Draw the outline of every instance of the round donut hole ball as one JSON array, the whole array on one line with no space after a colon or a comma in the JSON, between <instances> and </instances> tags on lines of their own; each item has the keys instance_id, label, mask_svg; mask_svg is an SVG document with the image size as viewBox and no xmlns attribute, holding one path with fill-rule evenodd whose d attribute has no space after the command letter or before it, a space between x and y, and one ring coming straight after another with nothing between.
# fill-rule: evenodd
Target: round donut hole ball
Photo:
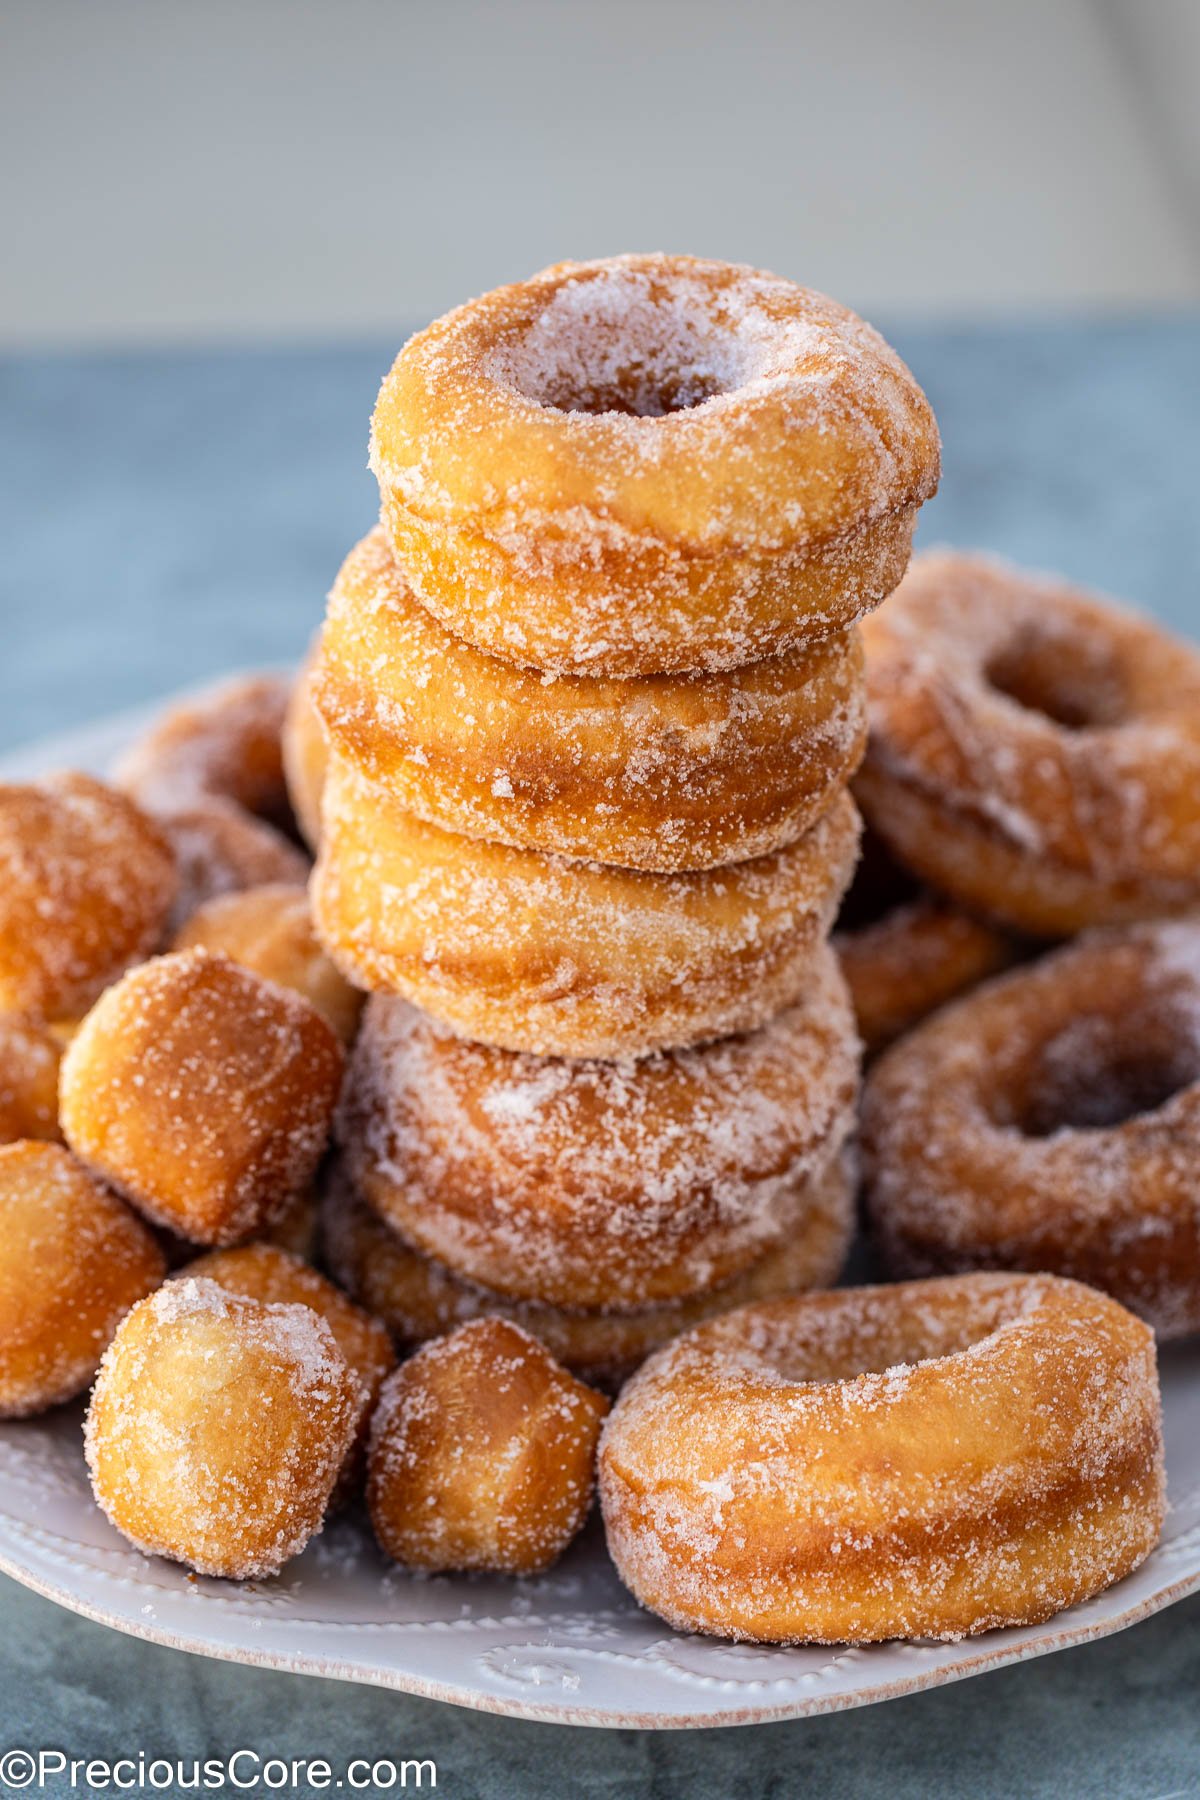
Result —
<instances>
[{"instance_id":1,"label":"round donut hole ball","mask_svg":"<svg viewBox=\"0 0 1200 1800\"><path fill-rule=\"evenodd\" d=\"M281 1218L292 1198L311 1184L328 1139L342 1074L343 1052L334 1032L307 1002L218 954L197 948L151 960L108 990L85 1020L63 1060L60 1107L64 1135L83 1161L157 1222L198 1244L225 1245L257 1236Z\"/></svg>"},{"instance_id":2,"label":"round donut hole ball","mask_svg":"<svg viewBox=\"0 0 1200 1800\"><path fill-rule=\"evenodd\" d=\"M198 908L176 937L174 948L182 950L199 946L225 953L242 966L301 995L311 1003L346 1044L354 1039L365 997L345 980L325 953L314 931L306 889L295 884L274 883L214 898Z\"/></svg>"},{"instance_id":3,"label":"round donut hole ball","mask_svg":"<svg viewBox=\"0 0 1200 1800\"><path fill-rule=\"evenodd\" d=\"M228 1291L211 1280L184 1278L169 1282L130 1313L104 1356L88 1412L84 1442L95 1498L113 1525L137 1547L186 1564L200 1573L241 1579L274 1575L321 1527L334 1486L356 1437L366 1397L327 1323L307 1305L274 1304Z\"/></svg>"},{"instance_id":4,"label":"round donut hole ball","mask_svg":"<svg viewBox=\"0 0 1200 1800\"><path fill-rule=\"evenodd\" d=\"M125 1313L161 1283L167 1267L151 1231L119 1200L99 1185L64 1148L51 1144L23 1141L0 1147L0 1417L27 1417L80 1394L92 1380L107 1345Z\"/></svg>"},{"instance_id":5,"label":"round donut hole ball","mask_svg":"<svg viewBox=\"0 0 1200 1800\"><path fill-rule=\"evenodd\" d=\"M292 1254L269 1243L261 1242L213 1252L194 1261L187 1270L187 1278L212 1280L227 1291L269 1303L308 1306L327 1322L347 1363L361 1384L366 1400L355 1454L348 1459L339 1482L339 1499L359 1485L364 1470L367 1430L384 1381L397 1364L391 1339L384 1325L348 1298L334 1283Z\"/></svg>"},{"instance_id":6,"label":"round donut hole ball","mask_svg":"<svg viewBox=\"0 0 1200 1800\"><path fill-rule=\"evenodd\" d=\"M60 1136L58 1121L58 1084L61 1049L56 1037L44 1024L31 1016L0 1013L0 1144L26 1139L57 1141Z\"/></svg>"},{"instance_id":7,"label":"round donut hole ball","mask_svg":"<svg viewBox=\"0 0 1200 1800\"><path fill-rule=\"evenodd\" d=\"M176 932L200 906L219 896L269 884L305 885L311 865L306 854L272 824L253 815L233 801L219 796L201 798L191 805L159 816L159 823L175 857L179 873L178 895L170 917L170 928Z\"/></svg>"},{"instance_id":8,"label":"round donut hole ball","mask_svg":"<svg viewBox=\"0 0 1200 1800\"><path fill-rule=\"evenodd\" d=\"M425 1346L388 1378L373 1421L369 1454L368 1503L375 1534L385 1553L402 1564L429 1571L480 1570L529 1575L552 1566L581 1528L592 1501L597 1441L609 1405L604 1396L571 1376L532 1334L507 1321L494 1317L476 1320Z\"/></svg>"},{"instance_id":9,"label":"round donut hole ball","mask_svg":"<svg viewBox=\"0 0 1200 1800\"><path fill-rule=\"evenodd\" d=\"M173 854L162 834L126 796L87 775L66 772L32 784L0 784L0 1011L26 1012L47 1020L82 1014L111 981L155 949L161 941L178 884Z\"/></svg>"},{"instance_id":10,"label":"round donut hole ball","mask_svg":"<svg viewBox=\"0 0 1200 1800\"><path fill-rule=\"evenodd\" d=\"M320 638L318 633L291 691L282 732L283 762L289 798L300 835L315 854L319 846L321 830L321 808L328 756L325 727L315 703L315 677Z\"/></svg>"}]
</instances>

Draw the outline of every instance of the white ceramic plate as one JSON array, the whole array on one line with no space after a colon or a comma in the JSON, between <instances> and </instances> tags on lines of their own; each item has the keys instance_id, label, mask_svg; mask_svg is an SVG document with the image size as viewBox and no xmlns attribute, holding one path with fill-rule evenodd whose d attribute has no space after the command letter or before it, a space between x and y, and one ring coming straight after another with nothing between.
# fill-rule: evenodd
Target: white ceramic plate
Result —
<instances>
[{"instance_id":1,"label":"white ceramic plate","mask_svg":"<svg viewBox=\"0 0 1200 1800\"><path fill-rule=\"evenodd\" d=\"M383 1565L360 1518L339 1519L275 1580L260 1584L231 1584L200 1578L131 1549L107 1523L91 1501L81 1453L80 1407L44 1420L0 1426L0 1569L75 1612L137 1636L226 1659L395 1688L501 1713L575 1724L658 1728L747 1723L843 1709L950 1681L1118 1631L1200 1588L1200 1344L1168 1352L1162 1360L1171 1509L1161 1547L1119 1586L1039 1627L993 1633L957 1644L892 1644L863 1648L761 1649L676 1634L639 1609L616 1579L595 1524L550 1575L529 1581L455 1577L415 1578ZM63 766L105 767L146 717L130 715L0 760L0 775L11 777Z\"/></svg>"}]
</instances>

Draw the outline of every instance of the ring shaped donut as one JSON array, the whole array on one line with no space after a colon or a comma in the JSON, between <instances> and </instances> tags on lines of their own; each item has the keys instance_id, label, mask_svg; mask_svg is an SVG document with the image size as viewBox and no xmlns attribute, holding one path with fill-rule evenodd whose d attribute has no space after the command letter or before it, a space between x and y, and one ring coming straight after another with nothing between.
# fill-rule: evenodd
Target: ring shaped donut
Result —
<instances>
[{"instance_id":1,"label":"ring shaped donut","mask_svg":"<svg viewBox=\"0 0 1200 1800\"><path fill-rule=\"evenodd\" d=\"M289 695L281 739L283 763L289 800L300 833L314 856L319 846L321 807L328 753L324 723L314 701L319 637L313 644Z\"/></svg>"},{"instance_id":2,"label":"ring shaped donut","mask_svg":"<svg viewBox=\"0 0 1200 1800\"><path fill-rule=\"evenodd\" d=\"M883 1056L868 1081L862 1115L869 1216L890 1268L905 1275L978 1268L1043 1269L1084 1280L1116 1296L1168 1338L1200 1330L1200 925L1180 921L1098 934L1004 977L946 1009Z\"/></svg>"},{"instance_id":3,"label":"ring shaped donut","mask_svg":"<svg viewBox=\"0 0 1200 1800\"><path fill-rule=\"evenodd\" d=\"M444 1265L416 1252L391 1230L353 1189L340 1162L336 1167L321 1208L324 1256L338 1283L387 1326L401 1348L442 1335L468 1319L486 1316L508 1317L531 1331L573 1372L607 1386L617 1386L655 1349L704 1319L755 1300L833 1285L843 1268L853 1230L856 1169L844 1150L810 1181L806 1206L791 1236L728 1283L684 1300L622 1312L572 1310L498 1295L463 1279Z\"/></svg>"},{"instance_id":4,"label":"ring shaped donut","mask_svg":"<svg viewBox=\"0 0 1200 1800\"><path fill-rule=\"evenodd\" d=\"M868 1055L876 1054L931 1013L1017 960L1019 949L1014 939L925 888L896 864L877 833L867 831L858 867L840 912L833 940L853 1002L858 1028Z\"/></svg>"},{"instance_id":5,"label":"ring shaped donut","mask_svg":"<svg viewBox=\"0 0 1200 1800\"><path fill-rule=\"evenodd\" d=\"M332 591L315 682L315 698L336 749L414 815L444 829L524 848L652 871L691 870L739 861L776 850L805 832L849 779L865 749L865 691L858 634L853 628L812 647L724 673L618 680L564 675L552 681L457 642L416 600L379 529L351 552Z\"/></svg>"},{"instance_id":6,"label":"ring shaped donut","mask_svg":"<svg viewBox=\"0 0 1200 1800\"><path fill-rule=\"evenodd\" d=\"M991 1275L801 1296L745 1308L700 1326L658 1353L623 1392L601 1439L600 1490L610 1554L635 1598L677 1628L765 1642L870 1642L894 1638L956 1638L990 1628L1035 1623L1102 1590L1137 1566L1157 1542L1165 1510L1160 1404L1153 1337L1147 1327L1103 1294L1050 1276Z\"/></svg>"},{"instance_id":7,"label":"ring shaped donut","mask_svg":"<svg viewBox=\"0 0 1200 1800\"><path fill-rule=\"evenodd\" d=\"M676 875L650 874L551 858L446 832L406 814L335 755L326 787L322 847L311 891L316 927L330 955L356 987L400 993L423 1010L476 1041L542 1055L625 1057L753 1029L801 997L852 870L858 839L857 812L844 792L802 839L768 857L718 870Z\"/></svg>"},{"instance_id":8,"label":"ring shaped donut","mask_svg":"<svg viewBox=\"0 0 1200 1800\"><path fill-rule=\"evenodd\" d=\"M937 489L940 448L932 412L908 370L874 330L825 297L751 268L676 256L652 255L559 265L462 306L409 341L383 383L373 418L371 463L380 485L384 524L419 597L456 636L498 655L544 670L624 676L733 667L811 642L848 625L890 593L906 566L917 507Z\"/></svg>"},{"instance_id":9,"label":"ring shaped donut","mask_svg":"<svg viewBox=\"0 0 1200 1800\"><path fill-rule=\"evenodd\" d=\"M414 1246L492 1290L562 1306L625 1309L680 1298L730 1279L792 1233L804 1216L810 1180L848 1134L857 1088L858 1045L849 1000L834 956L822 951L803 999L753 1034L625 1063L544 1059L487 1047L457 1038L396 997L377 995L370 1000L344 1089L339 1134L352 1180L376 1211Z\"/></svg>"},{"instance_id":10,"label":"ring shaped donut","mask_svg":"<svg viewBox=\"0 0 1200 1800\"><path fill-rule=\"evenodd\" d=\"M945 553L918 558L886 610L866 627L871 741L856 789L868 819L901 860L941 892L1018 930L1051 937L1102 924L1189 910L1200 903L1200 654L1147 620L1060 583L1028 575L984 558Z\"/></svg>"}]
</instances>

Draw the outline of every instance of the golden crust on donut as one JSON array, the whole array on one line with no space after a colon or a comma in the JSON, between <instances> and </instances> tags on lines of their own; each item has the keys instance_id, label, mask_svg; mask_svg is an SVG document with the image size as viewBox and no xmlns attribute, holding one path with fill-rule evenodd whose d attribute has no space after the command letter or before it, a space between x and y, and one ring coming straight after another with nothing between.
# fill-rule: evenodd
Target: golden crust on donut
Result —
<instances>
[{"instance_id":1,"label":"golden crust on donut","mask_svg":"<svg viewBox=\"0 0 1200 1800\"><path fill-rule=\"evenodd\" d=\"M647 870L688 870L735 862L771 852L803 834L854 771L865 747L865 694L858 632L841 632L815 646L725 673L623 680L564 676L552 680L459 643L417 602L380 528L353 550L333 587L315 679L315 700L336 749L408 811L440 828L530 849Z\"/></svg>"},{"instance_id":2,"label":"golden crust on donut","mask_svg":"<svg viewBox=\"0 0 1200 1800\"><path fill-rule=\"evenodd\" d=\"M327 1143L343 1067L342 1048L327 1023L302 999L213 952L195 948L146 962L105 993L82 1024L63 1060L60 1097L62 1129L75 1154L151 1218L197 1243L224 1245L259 1234L282 1215L291 1199L311 1181Z\"/></svg>"},{"instance_id":3,"label":"golden crust on donut","mask_svg":"<svg viewBox=\"0 0 1200 1800\"><path fill-rule=\"evenodd\" d=\"M1095 935L998 980L949 1008L892 1049L871 1073L864 1100L863 1135L870 1219L888 1263L898 1273L919 1274L979 1268L1045 1269L1101 1287L1153 1324L1163 1338L1200 1331L1200 924L1181 921Z\"/></svg>"},{"instance_id":4,"label":"golden crust on donut","mask_svg":"<svg viewBox=\"0 0 1200 1800\"><path fill-rule=\"evenodd\" d=\"M28 1015L0 1013L0 1144L26 1139L57 1141L60 1136L58 1121L58 1077L61 1051L57 1039L41 1022Z\"/></svg>"},{"instance_id":5,"label":"golden crust on donut","mask_svg":"<svg viewBox=\"0 0 1200 1800\"><path fill-rule=\"evenodd\" d=\"M1050 934L1188 909L1200 903L1200 654L1145 618L1055 581L1034 577L985 558L943 553L918 558L888 607L866 630L872 742L856 789L869 818L904 862L963 905L1027 931Z\"/></svg>"},{"instance_id":6,"label":"golden crust on donut","mask_svg":"<svg viewBox=\"0 0 1200 1800\"><path fill-rule=\"evenodd\" d=\"M170 707L124 756L118 767L116 781L153 815L188 811L199 801L214 798L229 800L251 814L286 828L291 818L282 758L281 737L289 693L289 682L277 676L247 676L220 682L192 700Z\"/></svg>"},{"instance_id":7,"label":"golden crust on donut","mask_svg":"<svg viewBox=\"0 0 1200 1800\"><path fill-rule=\"evenodd\" d=\"M1017 960L1020 948L1010 936L967 914L908 875L895 863L877 833L867 832L856 874L842 906L833 940L851 996L860 1035L868 1056L879 1052L934 1011Z\"/></svg>"},{"instance_id":8,"label":"golden crust on donut","mask_svg":"<svg viewBox=\"0 0 1200 1800\"><path fill-rule=\"evenodd\" d=\"M847 993L832 953L822 949L803 1000L752 1034L625 1063L547 1059L487 1047L458 1038L394 996L376 996L370 1001L345 1086L337 1131L352 1181L376 1211L415 1247L492 1291L559 1306L624 1310L679 1299L728 1281L792 1235L805 1218L811 1177L828 1164L849 1131L857 1086L858 1045Z\"/></svg>"},{"instance_id":9,"label":"golden crust on donut","mask_svg":"<svg viewBox=\"0 0 1200 1800\"><path fill-rule=\"evenodd\" d=\"M337 1167L322 1204L322 1232L325 1260L340 1284L386 1323L400 1346L420 1343L474 1317L505 1316L531 1330L569 1369L606 1386L616 1386L653 1350L703 1319L757 1299L833 1285L843 1268L853 1228L856 1173L853 1160L844 1149L809 1184L807 1203L789 1238L731 1281L685 1300L622 1313L577 1311L506 1298L469 1283L443 1265L409 1248L354 1191L341 1164Z\"/></svg>"},{"instance_id":10,"label":"golden crust on donut","mask_svg":"<svg viewBox=\"0 0 1200 1800\"><path fill-rule=\"evenodd\" d=\"M344 1043L354 1040L364 997L346 982L325 953L315 935L306 888L279 882L219 896L199 907L176 936L174 950L201 947L221 952L265 979L301 994L326 1020Z\"/></svg>"},{"instance_id":11,"label":"golden crust on donut","mask_svg":"<svg viewBox=\"0 0 1200 1800\"><path fill-rule=\"evenodd\" d=\"M625 676L741 665L841 629L885 597L904 571L917 507L936 490L940 450L932 413L908 369L875 332L837 303L756 269L656 254L560 265L462 306L408 341L383 384L373 417L371 458L395 550L423 602L460 638L534 668Z\"/></svg>"},{"instance_id":12,"label":"golden crust on donut","mask_svg":"<svg viewBox=\"0 0 1200 1800\"><path fill-rule=\"evenodd\" d=\"M1152 1333L1106 1296L1050 1276L977 1275L899 1286L808 1295L746 1308L698 1327L652 1359L623 1393L603 1433L599 1488L611 1555L637 1599L677 1628L765 1642L870 1642L893 1638L956 1638L992 1628L1034 1623L1097 1593L1133 1570L1157 1543L1165 1510L1160 1404Z\"/></svg>"},{"instance_id":13,"label":"golden crust on donut","mask_svg":"<svg viewBox=\"0 0 1200 1800\"><path fill-rule=\"evenodd\" d=\"M152 822L124 795L83 773L64 773L26 784L0 784L0 1010L24 1011L52 1019L84 1012L105 986L159 945L178 878L170 849Z\"/></svg>"},{"instance_id":14,"label":"golden crust on donut","mask_svg":"<svg viewBox=\"0 0 1200 1800\"><path fill-rule=\"evenodd\" d=\"M581 1528L592 1503L596 1443L609 1401L568 1373L528 1331L504 1319L476 1319L422 1348L388 1379L372 1425L369 1458L368 1503L376 1536L385 1553L408 1566L429 1570L485 1569L526 1575L551 1567Z\"/></svg>"},{"instance_id":15,"label":"golden crust on donut","mask_svg":"<svg viewBox=\"0 0 1200 1800\"><path fill-rule=\"evenodd\" d=\"M212 1281L185 1278L169 1282L127 1316L104 1357L86 1420L85 1447L95 1497L114 1527L139 1548L185 1563L201 1573L243 1580L272 1575L320 1529L335 1482L355 1439L364 1403L363 1387L340 1351L329 1325L309 1305L271 1304L227 1291Z\"/></svg>"},{"instance_id":16,"label":"golden crust on donut","mask_svg":"<svg viewBox=\"0 0 1200 1800\"><path fill-rule=\"evenodd\" d=\"M216 797L199 800L190 807L157 816L157 822L175 857L179 873L178 895L171 915L172 929L178 929L205 903L221 896L271 884L305 885L311 865L307 856L278 829L227 799Z\"/></svg>"},{"instance_id":17,"label":"golden crust on donut","mask_svg":"<svg viewBox=\"0 0 1200 1800\"><path fill-rule=\"evenodd\" d=\"M857 813L843 793L802 839L771 856L717 870L666 876L570 862L450 834L403 813L335 756L326 792L324 838L311 892L317 930L334 961L358 987L399 993L468 1037L507 1048L549 1055L622 1057L753 1029L801 996L852 870L858 835Z\"/></svg>"},{"instance_id":18,"label":"golden crust on donut","mask_svg":"<svg viewBox=\"0 0 1200 1800\"><path fill-rule=\"evenodd\" d=\"M93 1179L67 1151L53 1144L24 1141L0 1147L0 1418L20 1417L38 1413L83 1391L92 1380L104 1351L125 1312L162 1282L166 1263L152 1235L127 1207Z\"/></svg>"}]
</instances>

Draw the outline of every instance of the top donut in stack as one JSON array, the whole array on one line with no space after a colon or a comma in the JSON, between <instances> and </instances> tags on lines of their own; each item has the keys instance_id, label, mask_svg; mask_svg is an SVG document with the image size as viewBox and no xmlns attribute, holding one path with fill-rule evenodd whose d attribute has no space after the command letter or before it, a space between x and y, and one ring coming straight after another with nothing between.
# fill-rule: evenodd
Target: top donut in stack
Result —
<instances>
[{"instance_id":1,"label":"top donut in stack","mask_svg":"<svg viewBox=\"0 0 1200 1800\"><path fill-rule=\"evenodd\" d=\"M755 270L679 257L637 256L557 267L460 308L408 342L383 384L372 426L372 465L381 485L382 523L348 558L334 590L311 689L332 746L314 907L327 946L359 985L400 993L467 1036L512 1050L619 1058L756 1028L803 995L854 864L859 825L845 788L865 745L862 654L854 622L891 592L906 568L917 509L937 486L939 443L929 406L904 364L862 320L825 298Z\"/></svg>"}]
</instances>

